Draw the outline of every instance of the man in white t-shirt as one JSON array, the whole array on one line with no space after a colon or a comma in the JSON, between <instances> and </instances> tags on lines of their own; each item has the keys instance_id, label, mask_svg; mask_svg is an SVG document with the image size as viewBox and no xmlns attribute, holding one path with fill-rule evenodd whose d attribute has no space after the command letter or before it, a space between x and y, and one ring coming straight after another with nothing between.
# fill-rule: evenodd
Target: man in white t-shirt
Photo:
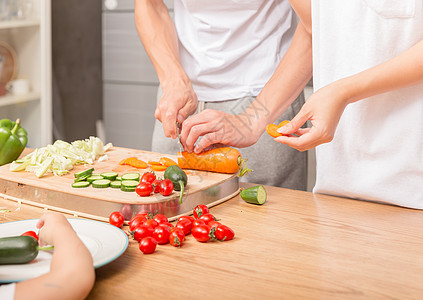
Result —
<instances>
[{"instance_id":1,"label":"man in white t-shirt","mask_svg":"<svg viewBox=\"0 0 423 300\"><path fill-rule=\"evenodd\" d=\"M298 112L304 101L301 91L307 81L298 85L295 93L280 95L286 99L286 106L273 108L273 95L266 93L266 84L275 85L269 81L274 73L285 71L281 61L292 40L296 25L296 19L288 0L258 0L254 1L224 0L174 0L174 23L163 1L135 1L135 15L138 32L145 48L155 68L160 81L161 89L158 95L158 104L155 114L157 121L154 129L152 150L156 152L176 154L179 149L178 143L167 137L175 139L178 133L176 123L182 124L181 141L187 151L199 152L214 144L224 144L241 148L240 152L248 161L248 167L255 171L246 177L251 182L304 190L306 186L306 155L288 147L283 147L272 141L271 137L263 133L268 123L279 123L283 120L290 119ZM282 88L289 85L289 81L282 84L276 83ZM298 60L302 60L301 53L298 53ZM207 126L202 126L202 121L207 122ZM260 94L260 99L255 98Z\"/></svg>"}]
</instances>

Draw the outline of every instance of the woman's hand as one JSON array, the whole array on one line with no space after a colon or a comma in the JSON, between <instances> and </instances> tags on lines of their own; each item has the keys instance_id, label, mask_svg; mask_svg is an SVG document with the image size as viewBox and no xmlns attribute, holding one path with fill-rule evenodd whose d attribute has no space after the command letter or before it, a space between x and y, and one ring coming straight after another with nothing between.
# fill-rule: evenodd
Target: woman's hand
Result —
<instances>
[{"instance_id":1,"label":"woman's hand","mask_svg":"<svg viewBox=\"0 0 423 300\"><path fill-rule=\"evenodd\" d=\"M312 95L303 106L299 113L286 125L277 130L284 135L275 139L279 143L285 144L300 151L305 151L313 148L321 144L330 142L334 137L337 125L345 108L348 103L346 98L342 95L342 89L336 81L335 83L322 88ZM300 128L308 121L311 121L312 128Z\"/></svg>"}]
</instances>

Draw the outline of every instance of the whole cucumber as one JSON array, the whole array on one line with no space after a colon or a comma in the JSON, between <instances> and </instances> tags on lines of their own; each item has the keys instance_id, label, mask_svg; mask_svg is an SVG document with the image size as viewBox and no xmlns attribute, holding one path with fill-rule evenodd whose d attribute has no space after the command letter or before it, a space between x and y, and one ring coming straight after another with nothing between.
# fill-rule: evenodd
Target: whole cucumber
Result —
<instances>
[{"instance_id":1,"label":"whole cucumber","mask_svg":"<svg viewBox=\"0 0 423 300\"><path fill-rule=\"evenodd\" d=\"M34 238L30 236L16 236L10 237L0 238L0 265L5 264L21 264L29 262L33 260L37 257L39 251L38 248L38 241Z\"/></svg>"}]
</instances>

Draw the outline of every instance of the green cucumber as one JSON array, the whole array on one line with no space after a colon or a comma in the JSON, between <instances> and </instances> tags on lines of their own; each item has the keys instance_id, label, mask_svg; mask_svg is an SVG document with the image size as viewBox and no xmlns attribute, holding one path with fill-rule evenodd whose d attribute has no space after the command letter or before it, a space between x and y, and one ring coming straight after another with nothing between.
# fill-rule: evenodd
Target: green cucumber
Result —
<instances>
[{"instance_id":1,"label":"green cucumber","mask_svg":"<svg viewBox=\"0 0 423 300\"><path fill-rule=\"evenodd\" d=\"M86 181L80 181L78 182L74 182L72 185L73 188L84 188L89 186L90 184L90 182Z\"/></svg>"},{"instance_id":2,"label":"green cucumber","mask_svg":"<svg viewBox=\"0 0 423 300\"><path fill-rule=\"evenodd\" d=\"M132 180L139 181L140 177L140 174L138 173L126 173L121 176L122 181L125 180Z\"/></svg>"},{"instance_id":3,"label":"green cucumber","mask_svg":"<svg viewBox=\"0 0 423 300\"><path fill-rule=\"evenodd\" d=\"M114 181L113 180L110 184L110 187L113 188L119 188L120 190L121 186L121 181L117 180Z\"/></svg>"},{"instance_id":4,"label":"green cucumber","mask_svg":"<svg viewBox=\"0 0 423 300\"><path fill-rule=\"evenodd\" d=\"M259 185L244 189L243 189L240 194L241 197L245 202L253 204L261 205L265 203L267 199L267 193L265 189L262 185Z\"/></svg>"},{"instance_id":5,"label":"green cucumber","mask_svg":"<svg viewBox=\"0 0 423 300\"><path fill-rule=\"evenodd\" d=\"M110 180L106 179L97 179L99 180L95 180L91 183L92 185L92 187L97 188L106 188L110 186Z\"/></svg>"},{"instance_id":6,"label":"green cucumber","mask_svg":"<svg viewBox=\"0 0 423 300\"><path fill-rule=\"evenodd\" d=\"M121 181L122 179L122 177L121 176L117 176L115 180L117 181Z\"/></svg>"},{"instance_id":7,"label":"green cucumber","mask_svg":"<svg viewBox=\"0 0 423 300\"><path fill-rule=\"evenodd\" d=\"M131 192L135 191L136 186L140 183L139 182L135 180L122 180L121 183L121 190L127 192Z\"/></svg>"},{"instance_id":8,"label":"green cucumber","mask_svg":"<svg viewBox=\"0 0 423 300\"><path fill-rule=\"evenodd\" d=\"M86 174L86 175L78 177L74 180L74 183L84 181L88 180L86 179L91 176L90 174Z\"/></svg>"},{"instance_id":9,"label":"green cucumber","mask_svg":"<svg viewBox=\"0 0 423 300\"><path fill-rule=\"evenodd\" d=\"M104 179L102 176L98 175L93 175L89 177L88 176L87 181L91 183L96 180L100 180Z\"/></svg>"},{"instance_id":10,"label":"green cucumber","mask_svg":"<svg viewBox=\"0 0 423 300\"><path fill-rule=\"evenodd\" d=\"M116 179L118 175L118 173L114 172L104 172L106 173L101 173L101 176L105 179L107 179L112 181L116 180Z\"/></svg>"},{"instance_id":11,"label":"green cucumber","mask_svg":"<svg viewBox=\"0 0 423 300\"><path fill-rule=\"evenodd\" d=\"M10 237L0 238L0 265L5 264L21 264L29 262L33 260L37 257L38 253L38 241L34 238L30 236L16 236Z\"/></svg>"},{"instance_id":12,"label":"green cucumber","mask_svg":"<svg viewBox=\"0 0 423 300\"><path fill-rule=\"evenodd\" d=\"M87 175L91 175L93 173L94 169L95 168L91 168L89 169L75 173L74 172L74 176L75 178L79 178Z\"/></svg>"}]
</instances>

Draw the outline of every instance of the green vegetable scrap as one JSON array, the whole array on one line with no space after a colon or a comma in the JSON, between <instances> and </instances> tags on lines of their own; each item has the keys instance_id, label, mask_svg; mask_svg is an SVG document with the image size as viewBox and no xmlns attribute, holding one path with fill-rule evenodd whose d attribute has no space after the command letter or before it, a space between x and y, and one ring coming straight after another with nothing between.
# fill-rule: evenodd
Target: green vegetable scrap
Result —
<instances>
[{"instance_id":1,"label":"green vegetable scrap","mask_svg":"<svg viewBox=\"0 0 423 300\"><path fill-rule=\"evenodd\" d=\"M24 128L20 127L20 119L18 119L14 122L8 119L2 119L0 122L0 166L11 162L17 159L24 149L27 143L27 133Z\"/></svg>"}]
</instances>

